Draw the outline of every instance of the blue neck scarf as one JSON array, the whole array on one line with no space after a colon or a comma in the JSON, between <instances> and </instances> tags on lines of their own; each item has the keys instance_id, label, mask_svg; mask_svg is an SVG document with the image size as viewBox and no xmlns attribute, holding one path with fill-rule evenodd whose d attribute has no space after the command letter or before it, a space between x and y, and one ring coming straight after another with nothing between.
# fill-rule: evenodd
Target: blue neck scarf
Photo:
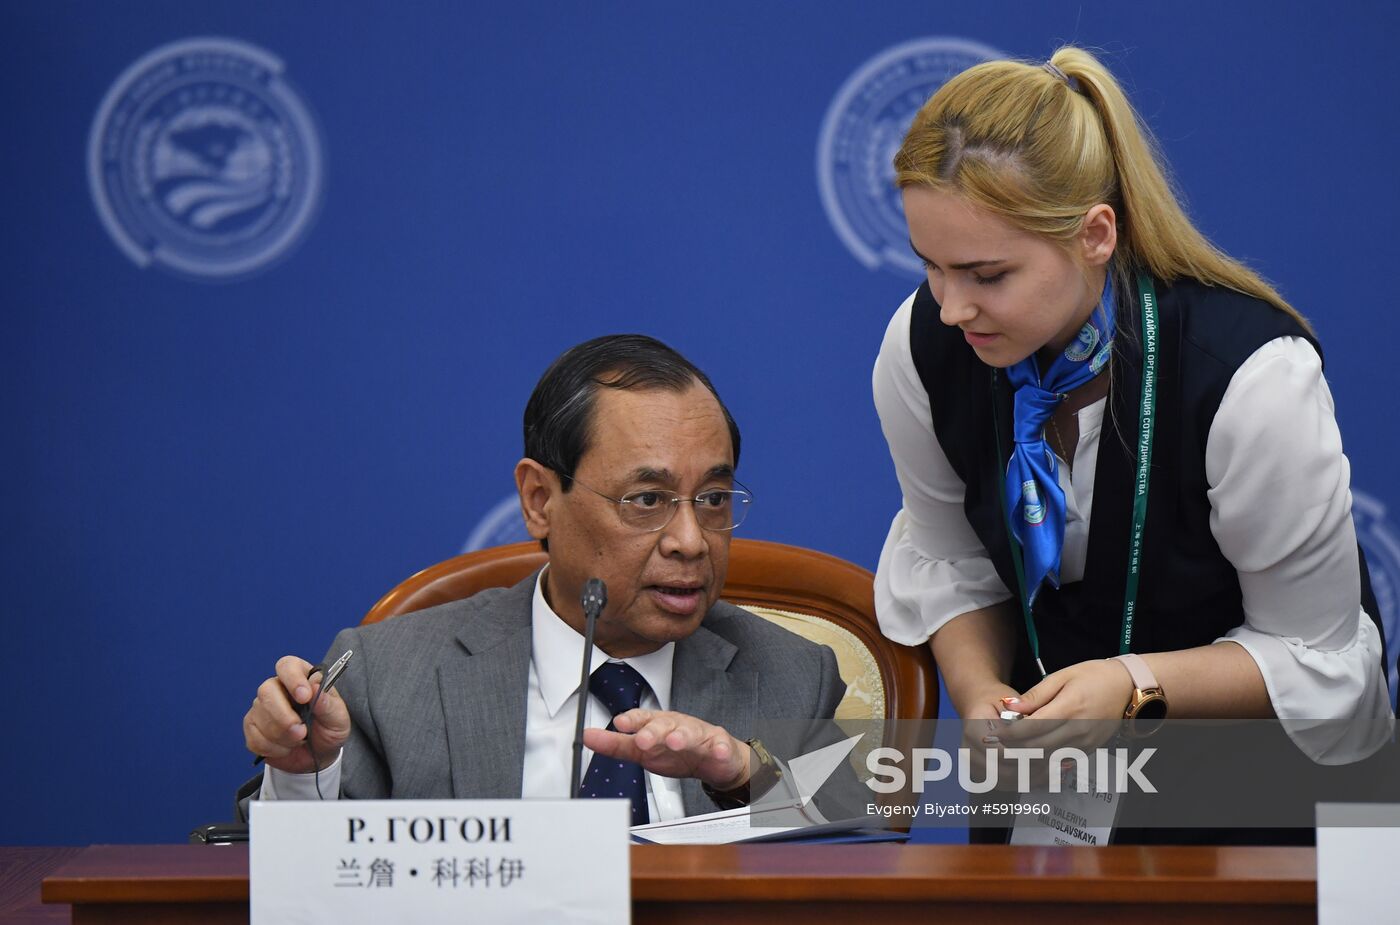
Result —
<instances>
[{"instance_id":1,"label":"blue neck scarf","mask_svg":"<svg viewBox=\"0 0 1400 925\"><path fill-rule=\"evenodd\" d=\"M1008 380L1015 389L1014 400L1013 449L1006 476L1005 486L1008 514L1013 536L1022 545L1027 601L1032 604L1044 580L1057 589L1066 521L1065 497L1057 478L1058 463L1045 438L1044 429L1056 407L1070 391L1090 381L1108 364L1115 332L1112 275L1109 270L1099 304L1073 342L1051 362L1043 377L1034 354L1007 369Z\"/></svg>"}]
</instances>

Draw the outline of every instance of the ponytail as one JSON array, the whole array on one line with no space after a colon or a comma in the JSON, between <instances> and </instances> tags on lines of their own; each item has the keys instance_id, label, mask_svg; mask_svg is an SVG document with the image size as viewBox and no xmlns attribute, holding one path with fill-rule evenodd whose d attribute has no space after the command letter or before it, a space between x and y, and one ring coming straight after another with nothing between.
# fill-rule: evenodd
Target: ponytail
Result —
<instances>
[{"instance_id":1,"label":"ponytail","mask_svg":"<svg viewBox=\"0 0 1400 925\"><path fill-rule=\"evenodd\" d=\"M898 187L920 185L953 190L1021 229L1066 243L1078 233L1083 215L1096 203L1113 205L1120 225L1115 265L1127 280L1141 270L1167 283L1183 277L1232 289L1268 302L1311 330L1306 320L1263 278L1210 243L1191 222L1175 194L1152 136L1109 71L1091 53L1071 45L1056 50L1045 67L1014 61L989 61L961 73L944 85L917 114L894 161Z\"/></svg>"}]
</instances>

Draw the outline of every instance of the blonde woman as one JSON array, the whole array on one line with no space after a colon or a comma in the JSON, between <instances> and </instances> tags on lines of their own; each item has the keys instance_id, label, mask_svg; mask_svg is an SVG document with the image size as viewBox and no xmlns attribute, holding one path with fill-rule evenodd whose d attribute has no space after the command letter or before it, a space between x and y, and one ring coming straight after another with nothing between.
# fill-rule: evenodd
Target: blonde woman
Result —
<instances>
[{"instance_id":1,"label":"blonde woman","mask_svg":"<svg viewBox=\"0 0 1400 925\"><path fill-rule=\"evenodd\" d=\"M894 161L913 247L927 268L927 280L894 313L873 372L875 400L904 495L877 568L877 606L885 635L907 644L931 643L956 709L965 720L995 718L1004 708L1044 718L1278 717L1298 747L1322 765L1352 762L1371 754L1392 735L1393 721L1383 667L1383 639L1351 518L1349 474L1316 339L1307 321L1258 275L1212 246L1193 226L1176 200L1147 133L1113 76L1089 52L1066 46L1044 64L984 62L949 81L920 110Z\"/></svg>"}]
</instances>

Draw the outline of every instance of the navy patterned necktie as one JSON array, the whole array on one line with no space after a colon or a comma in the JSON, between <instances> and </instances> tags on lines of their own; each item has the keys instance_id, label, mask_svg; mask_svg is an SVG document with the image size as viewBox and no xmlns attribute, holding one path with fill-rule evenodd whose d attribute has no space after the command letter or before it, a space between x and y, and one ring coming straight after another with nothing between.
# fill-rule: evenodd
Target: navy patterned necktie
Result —
<instances>
[{"instance_id":1,"label":"navy patterned necktie","mask_svg":"<svg viewBox=\"0 0 1400 925\"><path fill-rule=\"evenodd\" d=\"M581 797L630 799L632 806L632 825L649 823L646 785L643 768L635 762L618 760L595 752L582 781L579 792ZM613 716L639 707L648 683L633 667L621 662L606 662L590 675L589 689L606 707ZM611 720L606 730L617 731Z\"/></svg>"}]
</instances>

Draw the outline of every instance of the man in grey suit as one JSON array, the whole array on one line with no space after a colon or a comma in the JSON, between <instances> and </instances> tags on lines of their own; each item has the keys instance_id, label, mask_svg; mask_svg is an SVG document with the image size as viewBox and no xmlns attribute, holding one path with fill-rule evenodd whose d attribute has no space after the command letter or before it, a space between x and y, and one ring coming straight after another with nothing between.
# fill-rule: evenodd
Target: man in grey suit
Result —
<instances>
[{"instance_id":1,"label":"man in grey suit","mask_svg":"<svg viewBox=\"0 0 1400 925\"><path fill-rule=\"evenodd\" d=\"M549 553L547 568L510 589L494 589L419 613L340 632L326 662L353 648L354 655L338 685L317 701L309 737L292 704L311 703L321 678L298 656L282 657L243 720L246 744L270 769L254 789L264 798L477 798L564 797L568 791L584 617L580 595L590 577L605 581L609 602L598 620L584 744L593 753L583 784L584 795L630 797L634 822L665 820L742 804L769 785L772 760L753 732L765 720L795 721L793 743L830 741L828 721L845 691L832 652L718 600L725 579L730 537L753 497L735 480L740 431L706 376L681 356L652 338L630 335L595 339L568 350L544 373L525 410L525 454L514 473L526 527Z\"/></svg>"}]
</instances>

